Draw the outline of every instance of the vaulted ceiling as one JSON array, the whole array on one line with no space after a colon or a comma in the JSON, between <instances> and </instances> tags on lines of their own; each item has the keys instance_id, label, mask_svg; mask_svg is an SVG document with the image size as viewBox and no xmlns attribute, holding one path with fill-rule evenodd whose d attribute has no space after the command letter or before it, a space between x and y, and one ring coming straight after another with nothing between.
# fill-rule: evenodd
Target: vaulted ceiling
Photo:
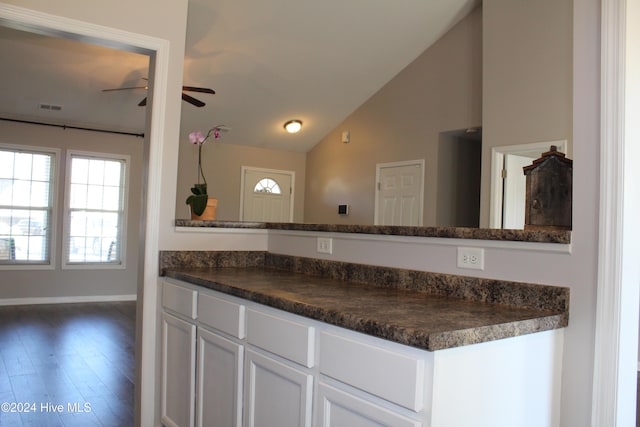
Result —
<instances>
[{"instance_id":1,"label":"vaulted ceiling","mask_svg":"<svg viewBox=\"0 0 640 427\"><path fill-rule=\"evenodd\" d=\"M307 151L478 4L479 0L326 0L319 2L284 0L189 0L189 8L184 69L184 85L214 88L216 94L188 93L207 104L201 109L182 101L181 128L185 138L190 131L223 124L231 128L223 142L296 151ZM138 86L145 87L149 61L147 56L82 43L78 41L48 37L0 27L0 117L6 117L137 132L144 132L145 108L136 105L147 95L144 88L106 92L102 89ZM286 134L282 126L288 119L301 119L304 125L300 134Z\"/></svg>"}]
</instances>

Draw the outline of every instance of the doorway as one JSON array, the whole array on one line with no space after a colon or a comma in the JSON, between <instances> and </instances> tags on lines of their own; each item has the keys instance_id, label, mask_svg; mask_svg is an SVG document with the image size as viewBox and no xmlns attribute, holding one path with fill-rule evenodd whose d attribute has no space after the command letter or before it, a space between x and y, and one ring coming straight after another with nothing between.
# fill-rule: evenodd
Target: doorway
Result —
<instances>
[{"instance_id":1,"label":"doorway","mask_svg":"<svg viewBox=\"0 0 640 427\"><path fill-rule=\"evenodd\" d=\"M407 161L376 164L376 179L374 225L411 226L422 226L423 220L424 176L424 159Z\"/></svg>"},{"instance_id":2,"label":"doorway","mask_svg":"<svg viewBox=\"0 0 640 427\"><path fill-rule=\"evenodd\" d=\"M291 171L265 169L242 166L241 171L241 196L240 221L273 222L293 222L293 205L295 172Z\"/></svg>"},{"instance_id":3,"label":"doorway","mask_svg":"<svg viewBox=\"0 0 640 427\"><path fill-rule=\"evenodd\" d=\"M491 187L490 228L507 229L523 229L526 197L526 180L522 167L531 164L533 160L537 159L553 145L557 146L559 152L567 153L567 140L559 140L493 147L491 158Z\"/></svg>"},{"instance_id":4,"label":"doorway","mask_svg":"<svg viewBox=\"0 0 640 427\"><path fill-rule=\"evenodd\" d=\"M161 212L161 192L160 187L164 180L162 159L163 145L167 128L167 101L170 95L167 90L171 65L170 44L168 40L141 34L136 34L119 29L66 18L28 9L0 4L0 21L5 25L42 34L61 35L123 50L129 50L148 54L151 58L150 64L149 107L145 129L146 134L144 164L146 171L142 189L144 201L142 208L141 232L144 243L140 250L141 262L138 276L136 334L136 358L135 425L151 425L154 419L155 397L155 341L157 316L154 305L147 303L157 299L157 281L160 219L158 215L146 215L147 212ZM143 299L148 301L143 306Z\"/></svg>"}]
</instances>

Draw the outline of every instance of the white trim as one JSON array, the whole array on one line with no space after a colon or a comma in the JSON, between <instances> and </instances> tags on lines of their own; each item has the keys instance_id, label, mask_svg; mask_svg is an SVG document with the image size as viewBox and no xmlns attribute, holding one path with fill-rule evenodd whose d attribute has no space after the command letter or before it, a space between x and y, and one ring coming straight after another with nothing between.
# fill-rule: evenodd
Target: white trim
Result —
<instances>
[{"instance_id":1,"label":"white trim","mask_svg":"<svg viewBox=\"0 0 640 427\"><path fill-rule=\"evenodd\" d=\"M540 154L547 151L551 145L556 145L560 152L567 153L567 140L557 140L555 141L544 141L504 146L495 146L491 148L491 178L489 227L500 229L502 222L502 201L503 196L502 187L503 183L502 176L502 172L505 154L526 155L534 155L537 159Z\"/></svg>"},{"instance_id":2,"label":"white trim","mask_svg":"<svg viewBox=\"0 0 640 427\"><path fill-rule=\"evenodd\" d=\"M138 389L140 394L137 398L140 411L140 420L136 419L138 425L150 426L155 424L156 360L156 333L158 324L156 311L159 239L161 200L162 191L160 187L163 177L162 170L163 144L165 137L164 127L166 112L170 44L168 40L58 16L23 8L0 3L0 23L34 32L80 38L85 41L117 48L127 48L138 52L151 54L150 63L150 83L149 100L150 112L147 116L147 139L149 143L148 172L146 187L146 217L144 251L144 258L141 262L141 276L138 291L139 299L146 301L137 317L137 329L142 332L136 342L136 353L137 365L140 366Z\"/></svg>"},{"instance_id":3,"label":"white trim","mask_svg":"<svg viewBox=\"0 0 640 427\"><path fill-rule=\"evenodd\" d=\"M82 303L93 302L106 302L129 301L137 301L137 294L130 294L128 295L106 295L84 296L51 297L38 297L16 298L0 299L0 306L29 305L52 304Z\"/></svg>"},{"instance_id":4,"label":"white trim","mask_svg":"<svg viewBox=\"0 0 640 427\"><path fill-rule=\"evenodd\" d=\"M62 254L61 267L62 270L123 270L127 268L126 262L127 258L128 212L130 208L129 193L131 161L131 156L126 154L106 153L77 150L69 149L66 154L65 173L65 190L63 212ZM75 156L82 158L90 158L98 160L109 160L120 161L124 163L124 171L123 175L124 185L122 197L122 216L120 224L121 228L119 231L119 251L120 263L114 263L108 262L78 261L72 262L68 261L69 251L69 241L68 234L71 230L69 209L70 210L72 159Z\"/></svg>"},{"instance_id":5,"label":"white trim","mask_svg":"<svg viewBox=\"0 0 640 427\"><path fill-rule=\"evenodd\" d=\"M235 228L209 227L194 227L176 226L174 230L178 233L212 234L232 234L239 235L243 234L256 235L264 235L268 234L268 229Z\"/></svg>"},{"instance_id":6,"label":"white trim","mask_svg":"<svg viewBox=\"0 0 640 427\"><path fill-rule=\"evenodd\" d=\"M286 230L277 230L272 229L267 230L269 235L274 235L304 237L329 237L338 240L347 240L371 242L389 242L419 245L444 246L442 247L453 246L478 247L496 249L521 250L532 252L567 254L572 253L572 245L568 244L533 242L507 241L495 240L467 239L389 235L382 235L358 233L330 232Z\"/></svg>"},{"instance_id":7,"label":"white trim","mask_svg":"<svg viewBox=\"0 0 640 427\"><path fill-rule=\"evenodd\" d=\"M638 242L640 231L637 219L640 215L640 205L637 194L637 183L640 178L637 165L640 160L640 154L636 140L640 130L637 118L633 116L640 101L640 91L637 81L637 74L640 70L640 55L633 51L638 34L637 23L640 18L640 9L635 0L602 0L601 35L601 84L600 213L594 368L593 379L592 426L635 425L638 333L638 286L640 279L637 257L640 253Z\"/></svg>"},{"instance_id":8,"label":"white trim","mask_svg":"<svg viewBox=\"0 0 640 427\"><path fill-rule=\"evenodd\" d=\"M264 168L247 166L241 166L240 206L239 220L243 222L244 210L244 196L245 178L246 172L252 171L250 172L269 173L273 173L285 175L289 175L291 179L290 209L288 222L292 222L294 215L295 182L295 171Z\"/></svg>"},{"instance_id":9,"label":"white trim","mask_svg":"<svg viewBox=\"0 0 640 427\"><path fill-rule=\"evenodd\" d=\"M418 226L423 226L424 214L425 170L425 159L417 159L415 160L401 161L376 164L375 188L374 189L375 196L374 197L374 224L379 226L379 215L380 215L378 207L379 197L379 192L380 174L382 168L399 167L416 165L420 167L421 171L419 202L419 210L418 217L419 219Z\"/></svg>"}]
</instances>

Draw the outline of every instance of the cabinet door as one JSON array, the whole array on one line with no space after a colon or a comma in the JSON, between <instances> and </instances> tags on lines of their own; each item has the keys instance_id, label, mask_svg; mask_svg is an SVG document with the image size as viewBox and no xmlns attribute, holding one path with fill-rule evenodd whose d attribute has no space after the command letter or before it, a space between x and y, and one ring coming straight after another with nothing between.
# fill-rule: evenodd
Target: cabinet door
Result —
<instances>
[{"instance_id":1,"label":"cabinet door","mask_svg":"<svg viewBox=\"0 0 640 427\"><path fill-rule=\"evenodd\" d=\"M161 409L162 423L169 427L190 427L194 425L195 366L196 332L195 325L163 312L162 317L162 372Z\"/></svg>"},{"instance_id":2,"label":"cabinet door","mask_svg":"<svg viewBox=\"0 0 640 427\"><path fill-rule=\"evenodd\" d=\"M245 425L249 427L311 427L311 418L313 376L287 364L280 362L251 350L247 350L245 361Z\"/></svg>"},{"instance_id":3,"label":"cabinet door","mask_svg":"<svg viewBox=\"0 0 640 427\"><path fill-rule=\"evenodd\" d=\"M318 388L318 427L380 427L384 426L403 427L421 427L422 423L361 398L321 382Z\"/></svg>"},{"instance_id":4,"label":"cabinet door","mask_svg":"<svg viewBox=\"0 0 640 427\"><path fill-rule=\"evenodd\" d=\"M197 426L202 427L214 426L219 427L241 427L242 421L242 374L243 346L202 328L198 328L197 403Z\"/></svg>"}]
</instances>

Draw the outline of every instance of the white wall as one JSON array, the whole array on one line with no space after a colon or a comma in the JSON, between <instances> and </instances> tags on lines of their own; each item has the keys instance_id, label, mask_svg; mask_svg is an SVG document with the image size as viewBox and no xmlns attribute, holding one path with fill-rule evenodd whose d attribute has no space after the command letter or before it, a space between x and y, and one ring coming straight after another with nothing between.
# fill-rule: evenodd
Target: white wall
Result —
<instances>
[{"instance_id":1,"label":"white wall","mask_svg":"<svg viewBox=\"0 0 640 427\"><path fill-rule=\"evenodd\" d=\"M140 220L142 201L141 193L142 181L144 139L133 136L118 135L9 122L0 121L0 143L53 148L61 148L61 154L57 161L60 167L55 178L58 182L58 196L55 202L57 217L52 255L55 260L52 270L0 270L0 303L22 303L50 301L96 300L135 296L137 292L139 252L138 254ZM75 270L61 269L63 238L63 221L66 151L71 149L101 153L122 154L130 156L127 226L125 233L126 255L126 269L105 269L95 268L84 270Z\"/></svg>"}]
</instances>

